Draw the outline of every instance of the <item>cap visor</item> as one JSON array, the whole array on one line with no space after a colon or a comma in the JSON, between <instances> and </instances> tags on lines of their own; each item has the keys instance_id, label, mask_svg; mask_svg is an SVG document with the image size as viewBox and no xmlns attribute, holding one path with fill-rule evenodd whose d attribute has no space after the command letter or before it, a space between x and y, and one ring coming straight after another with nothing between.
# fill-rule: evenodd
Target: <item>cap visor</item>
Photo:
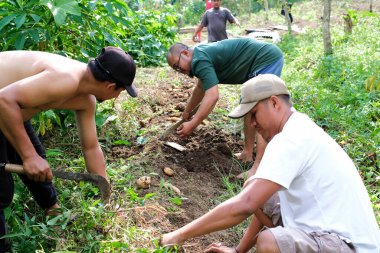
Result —
<instances>
[{"instance_id":1,"label":"cap visor","mask_svg":"<svg viewBox=\"0 0 380 253\"><path fill-rule=\"evenodd\" d=\"M125 86L126 90L130 96L135 97L139 96L138 95L138 91L136 87L135 88L134 84L130 84L132 85Z\"/></svg>"},{"instance_id":2,"label":"cap visor","mask_svg":"<svg viewBox=\"0 0 380 253\"><path fill-rule=\"evenodd\" d=\"M235 119L240 118L246 115L257 103L258 102L251 102L253 103L241 104L238 106L232 111L228 114L228 117L233 118Z\"/></svg>"}]
</instances>

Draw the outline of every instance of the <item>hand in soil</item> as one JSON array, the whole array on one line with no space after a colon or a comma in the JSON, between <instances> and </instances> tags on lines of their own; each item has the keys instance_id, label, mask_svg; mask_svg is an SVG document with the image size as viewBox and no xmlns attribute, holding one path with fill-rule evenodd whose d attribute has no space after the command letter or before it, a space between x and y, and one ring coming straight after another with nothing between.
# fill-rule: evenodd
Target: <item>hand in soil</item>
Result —
<instances>
[{"instance_id":1,"label":"hand in soil","mask_svg":"<svg viewBox=\"0 0 380 253\"><path fill-rule=\"evenodd\" d=\"M223 245L220 243L212 243L206 248L204 252L207 253L236 253L235 248L231 248Z\"/></svg>"},{"instance_id":2,"label":"hand in soil","mask_svg":"<svg viewBox=\"0 0 380 253\"><path fill-rule=\"evenodd\" d=\"M181 138L185 138L192 134L193 131L196 126L193 125L192 121L191 121L183 123L177 130L177 133Z\"/></svg>"}]
</instances>

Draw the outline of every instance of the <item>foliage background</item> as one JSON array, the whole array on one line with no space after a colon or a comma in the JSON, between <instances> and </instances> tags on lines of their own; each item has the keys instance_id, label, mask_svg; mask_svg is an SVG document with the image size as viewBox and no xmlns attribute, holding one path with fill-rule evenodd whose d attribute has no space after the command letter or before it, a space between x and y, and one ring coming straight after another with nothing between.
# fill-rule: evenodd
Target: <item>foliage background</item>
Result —
<instances>
[{"instance_id":1,"label":"foliage background","mask_svg":"<svg viewBox=\"0 0 380 253\"><path fill-rule=\"evenodd\" d=\"M177 28L176 23L177 17L173 5L167 5L160 11L151 7L147 9L142 6L130 4L132 8L122 0L104 1L74 0L8 0L0 2L0 35L2 39L0 43L1 50L39 50L57 53L86 62L89 57L95 57L102 47L109 45L118 46L129 52L140 66L156 66L162 64L166 49L175 41Z\"/></svg>"},{"instance_id":2,"label":"foliage background","mask_svg":"<svg viewBox=\"0 0 380 253\"><path fill-rule=\"evenodd\" d=\"M288 83L298 110L307 113L335 139L354 160L369 192L377 218L380 225L380 94L380 50L380 19L378 14L351 10L349 6L357 1L342 0L334 2L332 17L332 32L334 55L324 56L319 17L321 13L320 1L301 1L293 6L292 13L298 22L310 22L315 26L296 36L284 36L279 46L285 54L286 63L282 77ZM167 78L168 68L162 66L168 46L178 39L177 31L179 27L198 23L203 10L200 1L163 1L157 7L154 1L112 1L36 0L0 1L0 47L2 51L15 49L42 50L57 53L86 62L89 57L94 57L104 45L113 45L121 47L132 54L140 66L150 66L154 76L169 84L181 82ZM13 205L6 210L6 217L11 229L10 233L16 252L165 252L152 238L152 243L143 247L137 245L138 241L151 236L150 232L137 227L127 220L122 223L117 219L116 212L105 208L94 196L98 194L97 189L87 184L62 184L58 182L57 187L61 202L64 206L62 214L54 218L45 218L25 188L17 183ZM112 100L99 106L96 122L101 136L101 144L104 149L117 142L126 144L139 139L143 144L148 134L157 133L157 129L141 130L138 122L152 116L144 114L141 109L156 98L120 101L118 105ZM47 140L52 139L55 144L47 153L49 162L54 168L67 167L83 172L84 162L80 150L78 138L74 132L72 113L64 111L52 111L35 118L40 133L44 133ZM114 199L112 209L119 210L144 205L145 201L161 196L158 192L142 196L138 195L134 186L135 177L143 169L149 170L149 164L137 164L131 159L108 162L108 172L116 194L125 194ZM264 24L265 16L262 11L250 16L248 1L223 0L223 6L230 8L239 18L244 27L254 27ZM224 88L220 91L230 107L217 109L210 117L215 121L236 105L238 91ZM351 14L355 22L352 34L345 34L341 20L341 9ZM275 23L284 22L279 15L278 1L271 1L270 20ZM233 188L230 197L240 190L240 186L226 182L226 189ZM77 214L77 220L73 225L67 226L71 214ZM114 109L120 106L125 114L121 115ZM147 77L141 74L137 81ZM230 126L220 124L228 131Z\"/></svg>"}]
</instances>

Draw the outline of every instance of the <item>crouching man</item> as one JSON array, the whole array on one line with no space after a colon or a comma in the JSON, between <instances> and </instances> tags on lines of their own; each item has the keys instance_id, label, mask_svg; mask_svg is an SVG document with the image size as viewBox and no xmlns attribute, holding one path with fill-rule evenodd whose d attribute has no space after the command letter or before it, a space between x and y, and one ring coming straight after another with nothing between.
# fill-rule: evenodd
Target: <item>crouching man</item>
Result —
<instances>
[{"instance_id":1,"label":"crouching man","mask_svg":"<svg viewBox=\"0 0 380 253\"><path fill-rule=\"evenodd\" d=\"M261 162L256 172L246 183L242 191L236 196L222 203L201 217L173 232L163 235L161 241L163 245L181 244L188 239L237 225L261 208L275 192L279 195L283 226L264 229L258 233L256 247L257 252L288 253L302 252L329 253L345 252L376 253L380 252L380 233L367 191L353 162L341 147L321 128L314 123L307 115L297 112L292 106L288 90L283 81L275 75L264 74L247 81L242 87L240 105L228 115L233 118L249 117L251 123L268 143ZM206 252L246 252L250 249L246 247L227 248L215 243ZM252 233L252 240L257 235Z\"/></svg>"}]
</instances>

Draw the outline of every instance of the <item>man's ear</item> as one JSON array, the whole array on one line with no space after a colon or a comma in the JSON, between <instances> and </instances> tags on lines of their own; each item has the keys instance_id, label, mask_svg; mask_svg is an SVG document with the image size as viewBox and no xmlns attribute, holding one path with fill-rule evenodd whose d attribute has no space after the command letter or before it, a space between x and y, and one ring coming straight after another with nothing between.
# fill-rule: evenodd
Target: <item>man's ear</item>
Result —
<instances>
[{"instance_id":1,"label":"man's ear","mask_svg":"<svg viewBox=\"0 0 380 253\"><path fill-rule=\"evenodd\" d=\"M106 81L106 88L109 89L115 89L116 87L116 83L108 81Z\"/></svg>"},{"instance_id":2,"label":"man's ear","mask_svg":"<svg viewBox=\"0 0 380 253\"><path fill-rule=\"evenodd\" d=\"M182 54L188 57L190 56L190 50L187 49L183 51Z\"/></svg>"},{"instance_id":3,"label":"man's ear","mask_svg":"<svg viewBox=\"0 0 380 253\"><path fill-rule=\"evenodd\" d=\"M271 96L269 99L270 104L275 108L279 108L280 104L280 98L277 96Z\"/></svg>"}]
</instances>

